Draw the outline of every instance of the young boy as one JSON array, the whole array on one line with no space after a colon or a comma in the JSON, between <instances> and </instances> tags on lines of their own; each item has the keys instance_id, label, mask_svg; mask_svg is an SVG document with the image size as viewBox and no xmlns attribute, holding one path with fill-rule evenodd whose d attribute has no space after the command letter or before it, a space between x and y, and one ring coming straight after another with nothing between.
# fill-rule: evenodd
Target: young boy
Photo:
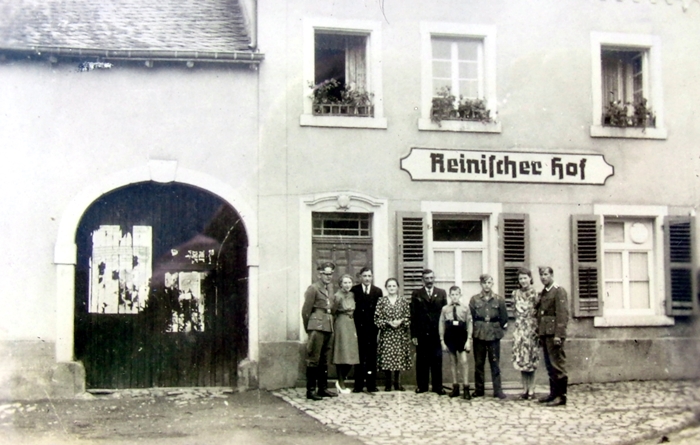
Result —
<instances>
[{"instance_id":1,"label":"young boy","mask_svg":"<svg viewBox=\"0 0 700 445\"><path fill-rule=\"evenodd\" d=\"M449 303L442 308L439 324L439 333L443 351L449 351L453 384L453 388L448 397L458 397L460 393L458 378L458 367L461 368L463 387L463 399L471 399L471 394L469 389L467 353L471 351L472 345L473 322L470 310L468 306L460 304L461 290L458 286L452 286L449 290Z\"/></svg>"}]
</instances>

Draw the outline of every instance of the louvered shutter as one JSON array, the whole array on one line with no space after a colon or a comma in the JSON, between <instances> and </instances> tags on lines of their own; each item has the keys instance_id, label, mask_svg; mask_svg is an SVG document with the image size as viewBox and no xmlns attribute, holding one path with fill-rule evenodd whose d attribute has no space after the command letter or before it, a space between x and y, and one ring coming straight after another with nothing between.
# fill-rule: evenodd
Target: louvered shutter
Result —
<instances>
[{"instance_id":1,"label":"louvered shutter","mask_svg":"<svg viewBox=\"0 0 700 445\"><path fill-rule=\"evenodd\" d=\"M397 212L397 227L398 265L399 283L404 296L410 298L412 292L422 286L422 270L427 266L427 230L425 214L420 212Z\"/></svg>"},{"instance_id":2,"label":"louvered shutter","mask_svg":"<svg viewBox=\"0 0 700 445\"><path fill-rule=\"evenodd\" d=\"M517 270L522 267L526 267L529 259L529 248L528 225L529 219L527 214L501 214L499 218L499 228L500 240L499 238L500 265L499 269L500 273L501 292L506 300L506 306L510 317L514 317L514 302L512 298L512 292L519 287Z\"/></svg>"},{"instance_id":3,"label":"louvered shutter","mask_svg":"<svg viewBox=\"0 0 700 445\"><path fill-rule=\"evenodd\" d=\"M686 316L691 315L697 311L697 301L693 298L696 294L697 284L693 269L693 247L692 236L694 232L693 222L690 217L667 217L665 219L665 234L666 304L666 313L670 316Z\"/></svg>"},{"instance_id":4,"label":"louvered shutter","mask_svg":"<svg viewBox=\"0 0 700 445\"><path fill-rule=\"evenodd\" d=\"M572 215L572 239L573 243L572 250L573 288L574 317L593 317L602 315L602 302L601 257L602 253L601 226L601 218L597 215Z\"/></svg>"}]
</instances>

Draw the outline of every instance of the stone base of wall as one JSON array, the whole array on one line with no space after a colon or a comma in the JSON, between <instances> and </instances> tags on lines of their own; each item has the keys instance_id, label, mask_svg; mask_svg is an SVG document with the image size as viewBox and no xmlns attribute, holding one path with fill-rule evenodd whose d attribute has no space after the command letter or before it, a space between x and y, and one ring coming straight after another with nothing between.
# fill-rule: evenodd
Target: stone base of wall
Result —
<instances>
[{"instance_id":1,"label":"stone base of wall","mask_svg":"<svg viewBox=\"0 0 700 445\"><path fill-rule=\"evenodd\" d=\"M565 345L570 383L603 382L638 380L700 379L700 338L660 338L653 339L567 339ZM278 388L286 382L287 386L305 386L304 351L304 343L285 343L285 360L290 360L286 366L278 364L273 368L264 368L261 364L261 372L267 373L268 390ZM520 372L513 368L511 358L512 340L502 340L500 368L503 382L520 382ZM542 355L539 367L536 373L536 384L548 386L548 377ZM452 381L448 355L443 360L443 383L448 386ZM415 368L401 373L402 384L415 385ZM474 377L474 365L473 356L470 352L469 359L470 382ZM284 376L274 375L276 368L284 367ZM491 381L488 362L485 369L487 383ZM295 380L291 379L290 372L296 368L298 374ZM292 357L293 349L292 344L297 345L297 357ZM334 378L334 366L329 366L330 377ZM269 348L270 353L279 349L282 344L277 344L276 348ZM380 386L383 379L383 372L378 375ZM283 358L279 354L278 361ZM350 379L354 378L351 372Z\"/></svg>"},{"instance_id":2,"label":"stone base of wall","mask_svg":"<svg viewBox=\"0 0 700 445\"><path fill-rule=\"evenodd\" d=\"M0 400L32 400L52 398L70 398L85 392L85 373L82 364L75 362L55 363L54 344L41 341L34 341L20 340L18 341L4 341L0 343Z\"/></svg>"}]
</instances>

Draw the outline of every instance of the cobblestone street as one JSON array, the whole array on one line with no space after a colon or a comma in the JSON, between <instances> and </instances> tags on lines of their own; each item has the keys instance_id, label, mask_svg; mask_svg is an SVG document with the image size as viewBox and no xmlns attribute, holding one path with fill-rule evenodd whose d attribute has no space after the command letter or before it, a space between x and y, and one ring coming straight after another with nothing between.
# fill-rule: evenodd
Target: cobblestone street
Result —
<instances>
[{"instance_id":1,"label":"cobblestone street","mask_svg":"<svg viewBox=\"0 0 700 445\"><path fill-rule=\"evenodd\" d=\"M505 390L509 398L503 401L488 396L468 401L429 393L417 395L410 388L403 392L387 392L351 394L317 402L305 400L305 389L299 388L281 390L273 393L323 423L348 435L357 437L367 445L412 444L563 444L611 444L658 443L660 438L697 423L700 412L700 390L696 382L634 382L570 385L566 407L549 408L532 401L522 401L517 398L518 389ZM694 438L700 440L696 428L681 437L688 444L693 443ZM544 388L539 388L538 395L544 395Z\"/></svg>"}]
</instances>

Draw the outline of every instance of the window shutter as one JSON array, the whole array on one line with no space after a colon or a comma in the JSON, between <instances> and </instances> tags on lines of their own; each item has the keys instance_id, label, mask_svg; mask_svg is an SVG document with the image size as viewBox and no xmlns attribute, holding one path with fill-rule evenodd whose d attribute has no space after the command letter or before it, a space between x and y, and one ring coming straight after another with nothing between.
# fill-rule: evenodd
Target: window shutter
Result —
<instances>
[{"instance_id":1,"label":"window shutter","mask_svg":"<svg viewBox=\"0 0 700 445\"><path fill-rule=\"evenodd\" d=\"M499 272L500 274L499 280L501 285L501 292L506 301L506 306L510 317L514 317L514 302L512 298L512 292L519 287L517 270L522 267L527 267L529 256L529 243L528 228L529 218L527 214L501 214L499 218L500 238L499 242L500 262Z\"/></svg>"},{"instance_id":2,"label":"window shutter","mask_svg":"<svg viewBox=\"0 0 700 445\"><path fill-rule=\"evenodd\" d=\"M693 219L689 217L667 217L665 219L665 247L666 303L666 313L670 316L685 316L692 315L697 312L697 301L694 297L697 292L697 284L693 264L693 243L692 239L694 231Z\"/></svg>"},{"instance_id":3,"label":"window shutter","mask_svg":"<svg viewBox=\"0 0 700 445\"><path fill-rule=\"evenodd\" d=\"M397 242L398 250L398 266L399 284L405 297L410 298L412 292L422 286L422 270L427 266L427 230L425 214L420 212L397 212L397 229L398 238Z\"/></svg>"},{"instance_id":4,"label":"window shutter","mask_svg":"<svg viewBox=\"0 0 700 445\"><path fill-rule=\"evenodd\" d=\"M602 300L601 259L602 252L601 231L601 219L599 215L572 215L572 228L573 254L572 256L574 317L587 317L602 316Z\"/></svg>"}]
</instances>

